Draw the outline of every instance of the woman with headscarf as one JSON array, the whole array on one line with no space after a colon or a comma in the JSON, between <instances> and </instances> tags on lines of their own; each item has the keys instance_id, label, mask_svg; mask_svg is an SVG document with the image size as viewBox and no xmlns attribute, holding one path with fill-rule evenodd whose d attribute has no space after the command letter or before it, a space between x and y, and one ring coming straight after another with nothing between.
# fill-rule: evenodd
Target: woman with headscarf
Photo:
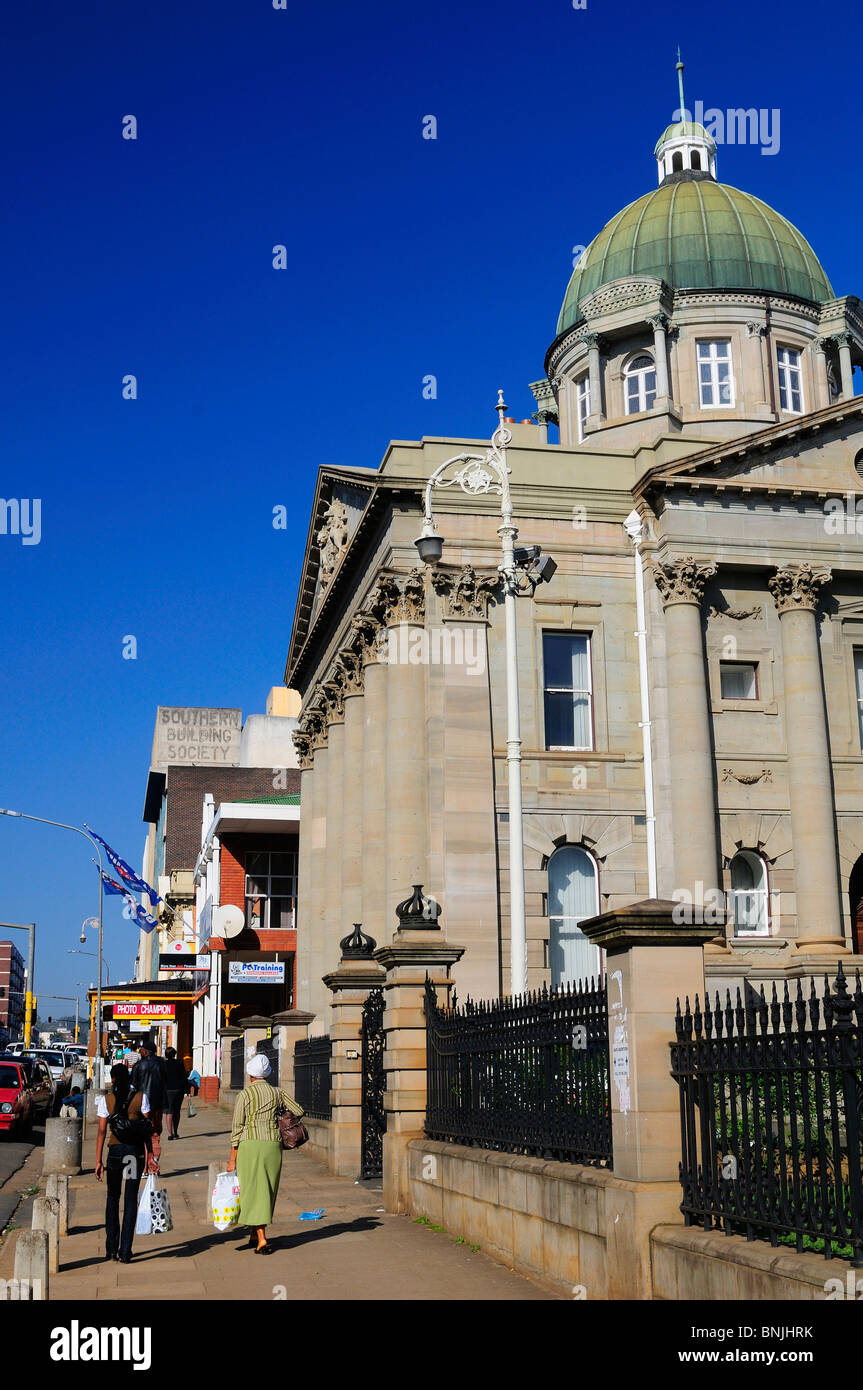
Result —
<instances>
[{"instance_id":1,"label":"woman with headscarf","mask_svg":"<svg viewBox=\"0 0 863 1390\"><path fill-rule=\"evenodd\" d=\"M248 1241L237 1248L242 1250L253 1249L260 1254L271 1254L273 1248L267 1240L267 1227L271 1222L281 1174L282 1149L276 1116L282 1107L299 1116L304 1114L302 1107L284 1090L273 1086L266 1080L272 1068L265 1054L257 1053L249 1059L246 1069L250 1081L236 1100L231 1135L231 1149L227 1167L228 1172L237 1171L240 1189L240 1205L239 1224L252 1228Z\"/></svg>"}]
</instances>

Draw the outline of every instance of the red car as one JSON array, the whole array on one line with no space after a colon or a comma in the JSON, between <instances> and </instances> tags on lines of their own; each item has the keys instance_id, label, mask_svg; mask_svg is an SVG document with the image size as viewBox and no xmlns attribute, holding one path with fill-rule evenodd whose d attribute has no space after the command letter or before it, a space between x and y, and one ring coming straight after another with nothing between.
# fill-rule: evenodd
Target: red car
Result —
<instances>
[{"instance_id":1,"label":"red car","mask_svg":"<svg viewBox=\"0 0 863 1390\"><path fill-rule=\"evenodd\" d=\"M48 1067L40 1060L0 1054L0 1133L9 1133L19 1137L30 1132L34 1122L41 1122L52 1113L55 1089Z\"/></svg>"}]
</instances>

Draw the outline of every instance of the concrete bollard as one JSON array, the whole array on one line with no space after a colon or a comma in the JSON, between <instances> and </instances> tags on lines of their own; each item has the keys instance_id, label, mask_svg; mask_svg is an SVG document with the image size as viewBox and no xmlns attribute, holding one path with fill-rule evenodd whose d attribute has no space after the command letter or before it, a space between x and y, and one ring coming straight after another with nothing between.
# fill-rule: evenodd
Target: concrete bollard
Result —
<instances>
[{"instance_id":1,"label":"concrete bollard","mask_svg":"<svg viewBox=\"0 0 863 1390\"><path fill-rule=\"evenodd\" d=\"M22 1301L47 1301L49 1297L49 1233L42 1229L20 1230L16 1242L14 1260L14 1279L5 1285L5 1299L13 1298Z\"/></svg>"},{"instance_id":2,"label":"concrete bollard","mask_svg":"<svg viewBox=\"0 0 863 1390\"><path fill-rule=\"evenodd\" d=\"M47 1177L46 1186L46 1197L57 1199L59 1203L59 1236L68 1236L68 1203L69 1181L68 1176L59 1174L51 1174Z\"/></svg>"},{"instance_id":3,"label":"concrete bollard","mask_svg":"<svg viewBox=\"0 0 863 1390\"><path fill-rule=\"evenodd\" d=\"M78 1118L55 1117L47 1119L45 1125L45 1141L42 1172L46 1175L54 1173L72 1175L81 1173L82 1140L82 1121Z\"/></svg>"},{"instance_id":4,"label":"concrete bollard","mask_svg":"<svg viewBox=\"0 0 863 1390\"><path fill-rule=\"evenodd\" d=\"M56 1197L38 1197L34 1199L32 1211L32 1230L45 1230L48 1236L48 1265L50 1273L57 1273L59 1268L59 1236L60 1202Z\"/></svg>"},{"instance_id":5,"label":"concrete bollard","mask_svg":"<svg viewBox=\"0 0 863 1390\"><path fill-rule=\"evenodd\" d=\"M92 1121L96 1121L97 1106L99 1098L102 1093L98 1091L95 1087L91 1087L85 1093L85 1102L84 1109L87 1120Z\"/></svg>"},{"instance_id":6,"label":"concrete bollard","mask_svg":"<svg viewBox=\"0 0 863 1390\"><path fill-rule=\"evenodd\" d=\"M213 1222L211 1204L212 1192L217 1178L220 1172L224 1171L225 1165L223 1160L212 1160L208 1166L208 1175L206 1197L206 1207L205 1214L202 1219L205 1225L212 1226Z\"/></svg>"}]
</instances>

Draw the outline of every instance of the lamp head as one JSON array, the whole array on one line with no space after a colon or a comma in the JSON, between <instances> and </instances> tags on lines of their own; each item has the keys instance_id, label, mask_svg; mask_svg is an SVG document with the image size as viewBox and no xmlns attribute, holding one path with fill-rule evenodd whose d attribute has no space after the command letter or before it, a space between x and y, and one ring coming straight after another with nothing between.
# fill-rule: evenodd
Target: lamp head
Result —
<instances>
[{"instance_id":1,"label":"lamp head","mask_svg":"<svg viewBox=\"0 0 863 1390\"><path fill-rule=\"evenodd\" d=\"M82 930L82 933L79 939L82 944L85 944L87 939L86 936Z\"/></svg>"},{"instance_id":2,"label":"lamp head","mask_svg":"<svg viewBox=\"0 0 863 1390\"><path fill-rule=\"evenodd\" d=\"M442 556L443 538L435 532L434 525L430 518L425 519L421 535L415 542L419 557L423 564L430 565L438 564Z\"/></svg>"}]
</instances>

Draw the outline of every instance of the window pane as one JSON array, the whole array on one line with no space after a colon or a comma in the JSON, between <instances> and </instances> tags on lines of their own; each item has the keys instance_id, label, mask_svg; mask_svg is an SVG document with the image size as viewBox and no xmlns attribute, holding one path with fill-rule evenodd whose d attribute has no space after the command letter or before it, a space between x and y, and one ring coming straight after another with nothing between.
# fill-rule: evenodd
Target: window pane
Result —
<instances>
[{"instance_id":1,"label":"window pane","mask_svg":"<svg viewBox=\"0 0 863 1390\"><path fill-rule=\"evenodd\" d=\"M722 699L756 699L756 665L720 663L720 675L721 695Z\"/></svg>"},{"instance_id":2,"label":"window pane","mask_svg":"<svg viewBox=\"0 0 863 1390\"><path fill-rule=\"evenodd\" d=\"M247 877L246 882L246 896L253 896L259 895L264 896L268 896L268 880L265 878L257 878Z\"/></svg>"},{"instance_id":3,"label":"window pane","mask_svg":"<svg viewBox=\"0 0 863 1390\"><path fill-rule=\"evenodd\" d=\"M548 864L548 907L550 916L571 917L580 919L594 915L596 908L595 885L595 866L589 855L582 849L576 846L563 846L552 854Z\"/></svg>"},{"instance_id":4,"label":"window pane","mask_svg":"<svg viewBox=\"0 0 863 1390\"><path fill-rule=\"evenodd\" d=\"M710 383L712 379L712 369L710 363L702 363L700 366L700 378L702 383Z\"/></svg>"},{"instance_id":5,"label":"window pane","mask_svg":"<svg viewBox=\"0 0 863 1390\"><path fill-rule=\"evenodd\" d=\"M572 747L574 730L573 696L566 692L561 693L545 692L545 715L546 747Z\"/></svg>"},{"instance_id":6,"label":"window pane","mask_svg":"<svg viewBox=\"0 0 863 1390\"><path fill-rule=\"evenodd\" d=\"M279 877L271 879L270 894L271 897L288 896L293 892L293 880L289 877Z\"/></svg>"},{"instance_id":7,"label":"window pane","mask_svg":"<svg viewBox=\"0 0 863 1390\"><path fill-rule=\"evenodd\" d=\"M631 361L627 370L630 372L638 371L644 368L648 368L653 366L653 359L646 355L641 355Z\"/></svg>"},{"instance_id":8,"label":"window pane","mask_svg":"<svg viewBox=\"0 0 863 1390\"><path fill-rule=\"evenodd\" d=\"M293 916L293 899L290 897L274 898L270 903L269 924L270 929L290 930L294 925Z\"/></svg>"},{"instance_id":9,"label":"window pane","mask_svg":"<svg viewBox=\"0 0 863 1390\"><path fill-rule=\"evenodd\" d=\"M719 404L731 404L731 387L729 382L725 381L720 383L719 390Z\"/></svg>"},{"instance_id":10,"label":"window pane","mask_svg":"<svg viewBox=\"0 0 863 1390\"><path fill-rule=\"evenodd\" d=\"M264 851L252 851L247 854L245 866L247 874L251 875L262 874L266 875L268 872L268 853Z\"/></svg>"},{"instance_id":11,"label":"window pane","mask_svg":"<svg viewBox=\"0 0 863 1390\"><path fill-rule=\"evenodd\" d=\"M567 633L553 634L545 633L543 640L544 683L546 687L557 687L572 688L573 655L572 650L573 638Z\"/></svg>"},{"instance_id":12,"label":"window pane","mask_svg":"<svg viewBox=\"0 0 863 1390\"><path fill-rule=\"evenodd\" d=\"M294 874L296 867L296 856L292 853L288 852L272 853L270 873L275 874Z\"/></svg>"},{"instance_id":13,"label":"window pane","mask_svg":"<svg viewBox=\"0 0 863 1390\"><path fill-rule=\"evenodd\" d=\"M855 672L857 696L858 700L863 699L863 650L857 649L854 653Z\"/></svg>"},{"instance_id":14,"label":"window pane","mask_svg":"<svg viewBox=\"0 0 863 1390\"><path fill-rule=\"evenodd\" d=\"M589 698L586 694L572 696L572 739L571 746L585 749L591 747L591 736Z\"/></svg>"},{"instance_id":15,"label":"window pane","mask_svg":"<svg viewBox=\"0 0 863 1390\"><path fill-rule=\"evenodd\" d=\"M551 988L559 988L566 984L598 978L600 974L599 951L575 924L552 918L550 923L549 958Z\"/></svg>"}]
</instances>

